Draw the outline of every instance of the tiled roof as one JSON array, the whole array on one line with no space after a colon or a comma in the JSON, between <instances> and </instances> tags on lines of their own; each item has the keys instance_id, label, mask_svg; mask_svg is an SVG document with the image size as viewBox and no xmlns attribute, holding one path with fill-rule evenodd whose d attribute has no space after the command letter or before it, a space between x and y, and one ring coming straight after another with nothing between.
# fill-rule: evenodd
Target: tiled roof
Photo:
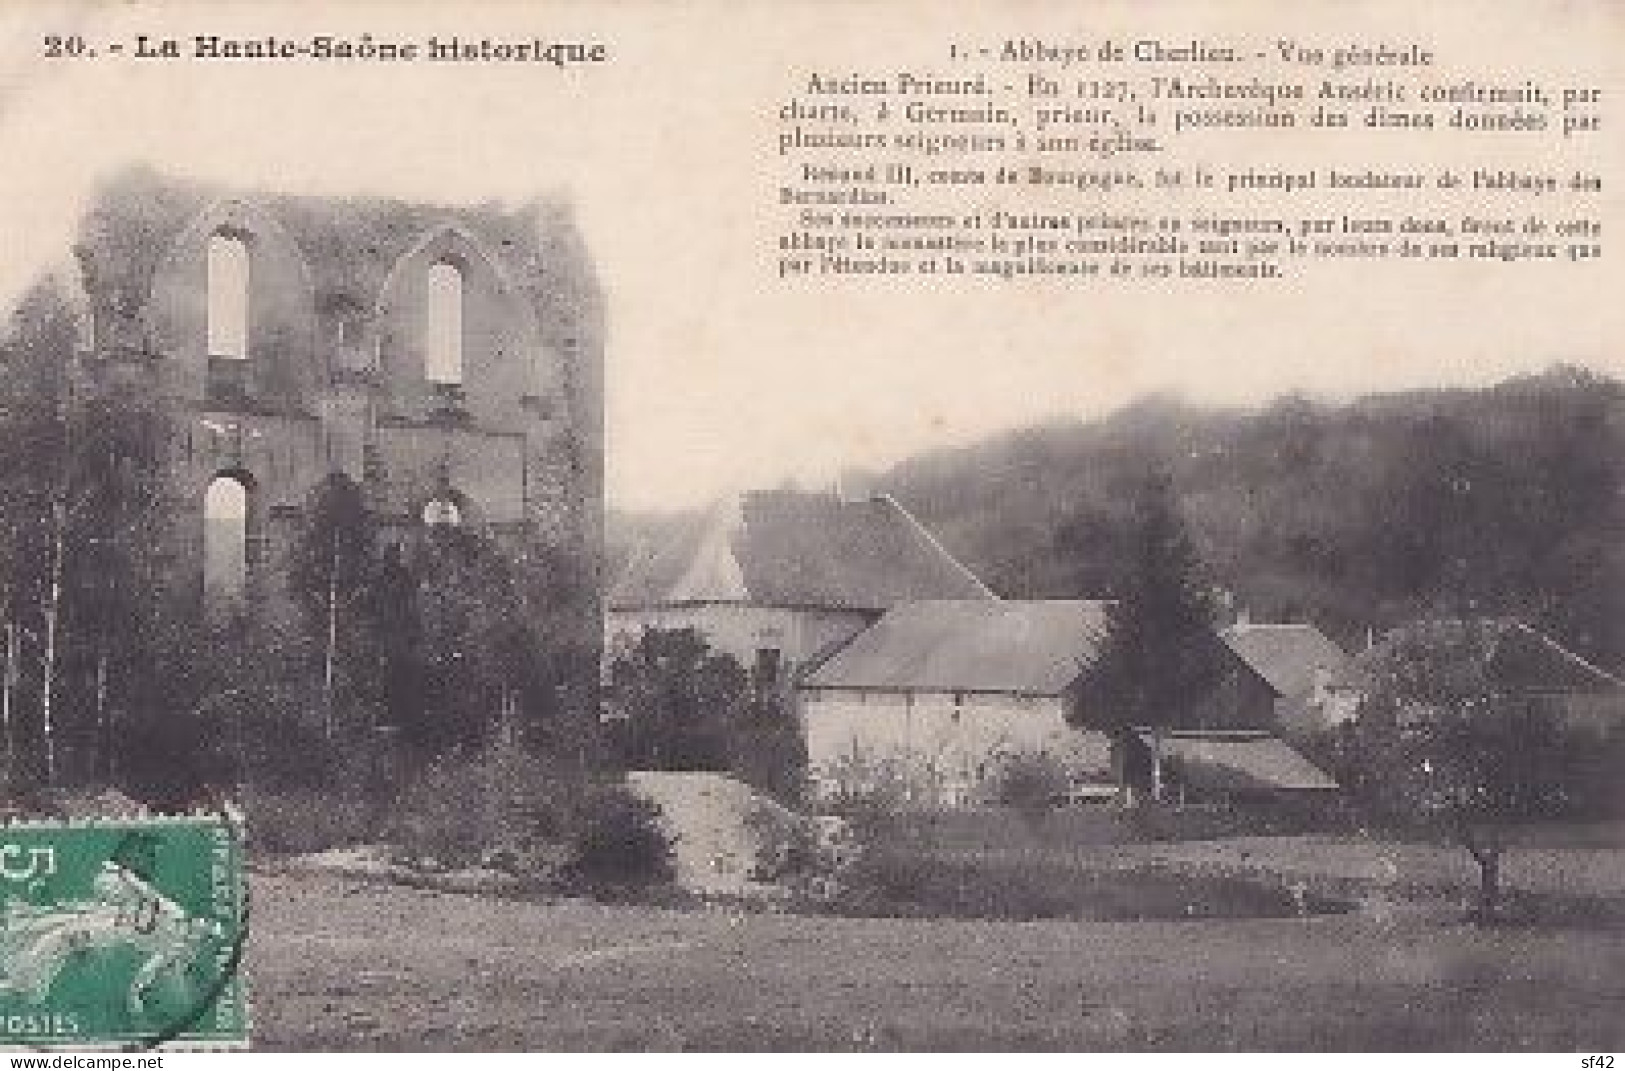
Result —
<instances>
[{"instance_id":1,"label":"tiled roof","mask_svg":"<svg viewBox=\"0 0 1625 1071\"><path fill-rule=\"evenodd\" d=\"M1249 623L1232 626L1222 633L1223 642L1280 696L1293 697L1307 694L1313 690L1318 678L1331 679L1341 677L1346 671L1350 656L1312 624Z\"/></svg>"},{"instance_id":2,"label":"tiled roof","mask_svg":"<svg viewBox=\"0 0 1625 1071\"><path fill-rule=\"evenodd\" d=\"M884 496L856 502L826 493L776 491L749 493L715 508L708 516L682 523L656 544L633 556L610 594L610 607L622 609L699 602L744 602L758 605L873 610L884 610L900 602L928 599L992 600L994 596L893 499Z\"/></svg>"},{"instance_id":3,"label":"tiled roof","mask_svg":"<svg viewBox=\"0 0 1625 1071\"><path fill-rule=\"evenodd\" d=\"M808 677L804 687L935 691L996 692L1048 696L1060 695L1097 656L1104 632L1106 603L1090 601L971 601L918 601L893 608Z\"/></svg>"},{"instance_id":4,"label":"tiled roof","mask_svg":"<svg viewBox=\"0 0 1625 1071\"><path fill-rule=\"evenodd\" d=\"M1235 791L1285 790L1330 790L1338 787L1334 780L1279 738L1265 734L1221 733L1171 733L1162 735L1161 752L1173 764L1177 777L1192 787L1210 790ZM1140 737L1149 747L1151 734L1141 731Z\"/></svg>"}]
</instances>

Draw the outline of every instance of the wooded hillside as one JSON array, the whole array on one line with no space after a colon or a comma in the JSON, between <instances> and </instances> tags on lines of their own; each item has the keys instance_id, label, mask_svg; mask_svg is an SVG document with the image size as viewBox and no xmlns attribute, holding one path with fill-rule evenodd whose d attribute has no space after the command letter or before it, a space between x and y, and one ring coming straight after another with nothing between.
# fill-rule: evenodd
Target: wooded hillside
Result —
<instances>
[{"instance_id":1,"label":"wooded hillside","mask_svg":"<svg viewBox=\"0 0 1625 1071\"><path fill-rule=\"evenodd\" d=\"M1147 398L1099 421L1058 423L1011 432L970 446L930 452L863 480L899 499L996 592L1009 598L1109 596L1123 573L1130 486L1150 469L1166 469L1215 583L1256 619L1313 620L1348 644L1363 640L1365 631L1429 613L1514 613L1612 670L1625 669L1625 383L1562 366L1483 389L1416 390L1332 404L1289 395L1257 410L1202 408L1168 397ZM650 519L622 517L616 538L623 548L633 532L650 535Z\"/></svg>"}]
</instances>

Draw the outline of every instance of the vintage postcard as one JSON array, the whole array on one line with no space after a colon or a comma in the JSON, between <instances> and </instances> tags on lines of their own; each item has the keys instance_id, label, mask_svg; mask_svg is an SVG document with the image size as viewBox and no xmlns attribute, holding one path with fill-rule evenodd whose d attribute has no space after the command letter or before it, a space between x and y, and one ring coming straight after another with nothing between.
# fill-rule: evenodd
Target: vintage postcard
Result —
<instances>
[{"instance_id":1,"label":"vintage postcard","mask_svg":"<svg viewBox=\"0 0 1625 1071\"><path fill-rule=\"evenodd\" d=\"M0 1044L13 1049L244 1047L267 1051L882 1051L1617 1052L1625 1035L1625 277L1620 266L1625 9L1609 1L979 0L351 3L24 0L0 12L0 750Z\"/></svg>"}]
</instances>

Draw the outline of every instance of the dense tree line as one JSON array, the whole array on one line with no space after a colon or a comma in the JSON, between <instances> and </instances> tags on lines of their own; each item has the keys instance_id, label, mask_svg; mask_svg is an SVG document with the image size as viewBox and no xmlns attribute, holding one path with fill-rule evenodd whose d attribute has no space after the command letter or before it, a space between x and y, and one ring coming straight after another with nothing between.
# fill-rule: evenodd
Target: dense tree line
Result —
<instances>
[{"instance_id":1,"label":"dense tree line","mask_svg":"<svg viewBox=\"0 0 1625 1071\"><path fill-rule=\"evenodd\" d=\"M197 501L182 501L169 479L170 452L178 438L173 409L88 352L81 312L49 281L22 301L0 347L0 774L0 790L13 795L70 786L113 785L165 806L190 803L257 777L335 787L362 738L394 739L420 761L504 733L580 767L597 762L595 571L589 562L529 541L501 547L490 532L457 526L420 526L391 540L358 487L336 476L311 491L302 526L254 604L224 607L206 602L179 526L202 522Z\"/></svg>"},{"instance_id":2,"label":"dense tree line","mask_svg":"<svg viewBox=\"0 0 1625 1071\"><path fill-rule=\"evenodd\" d=\"M161 476L170 438L169 418L157 400L137 390L105 390L75 357L83 341L80 314L49 279L27 294L17 309L2 353L5 377L0 387L0 615L3 625L0 749L9 786L114 781L150 789L162 775L190 791L200 785L212 734L192 731L196 705L214 670L195 656L201 644L190 609L173 585L170 546L164 535L175 505Z\"/></svg>"},{"instance_id":3,"label":"dense tree line","mask_svg":"<svg viewBox=\"0 0 1625 1071\"><path fill-rule=\"evenodd\" d=\"M1520 615L1608 668L1625 666L1625 384L1581 370L1561 367L1485 389L1412 391L1332 404L1289 395L1257 411L1203 409L1166 398L1149 399L1098 422L1048 425L909 460L877 478L997 591L1011 597L1110 596L1122 586L1135 560L1133 491L1148 470L1171 473L1179 508L1214 579L1257 619L1311 619L1352 644L1368 629L1435 613L1502 613Z\"/></svg>"}]
</instances>

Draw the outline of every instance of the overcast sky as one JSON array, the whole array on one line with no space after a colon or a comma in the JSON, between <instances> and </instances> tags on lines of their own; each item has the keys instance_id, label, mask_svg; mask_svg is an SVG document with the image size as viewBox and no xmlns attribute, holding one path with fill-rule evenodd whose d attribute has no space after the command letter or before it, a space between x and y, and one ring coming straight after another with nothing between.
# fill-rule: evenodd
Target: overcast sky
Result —
<instances>
[{"instance_id":1,"label":"overcast sky","mask_svg":"<svg viewBox=\"0 0 1625 1071\"><path fill-rule=\"evenodd\" d=\"M937 60L948 30L975 37L967 14L941 30L901 5L715 6L675 3L577 7L492 4L479 11L355 4L343 16L239 4L204 8L32 4L0 11L0 294L11 299L42 267L62 258L86 194L101 176L133 161L220 182L306 193L373 193L461 202L552 194L573 201L608 294L609 467L611 504L639 508L695 505L725 490L795 479L818 485L847 465L880 466L915 452L1058 416L1100 414L1148 390L1176 390L1198 401L1255 401L1292 389L1335 398L1393 386L1484 383L1564 359L1625 376L1620 255L1593 269L1325 269L1290 287L1190 288L1178 294L1060 284L921 288L869 283L782 285L772 275L775 113L795 70L920 69ZM1113 24L1183 38L1217 29L1268 40L1281 36L1426 38L1446 57L1472 55L1474 69L1561 66L1618 98L1625 60L1625 18L1616 4L1551 1L1507 7L1473 4L1200 5L1168 4L1129 23L1121 10L1029 2L987 5L982 31L1081 37ZM544 67L181 63L39 58L44 33L133 41L134 33L360 33L415 38L429 33L602 39L615 57L605 68L559 72ZM1600 212L1612 228L1620 197L1611 193Z\"/></svg>"}]
</instances>

